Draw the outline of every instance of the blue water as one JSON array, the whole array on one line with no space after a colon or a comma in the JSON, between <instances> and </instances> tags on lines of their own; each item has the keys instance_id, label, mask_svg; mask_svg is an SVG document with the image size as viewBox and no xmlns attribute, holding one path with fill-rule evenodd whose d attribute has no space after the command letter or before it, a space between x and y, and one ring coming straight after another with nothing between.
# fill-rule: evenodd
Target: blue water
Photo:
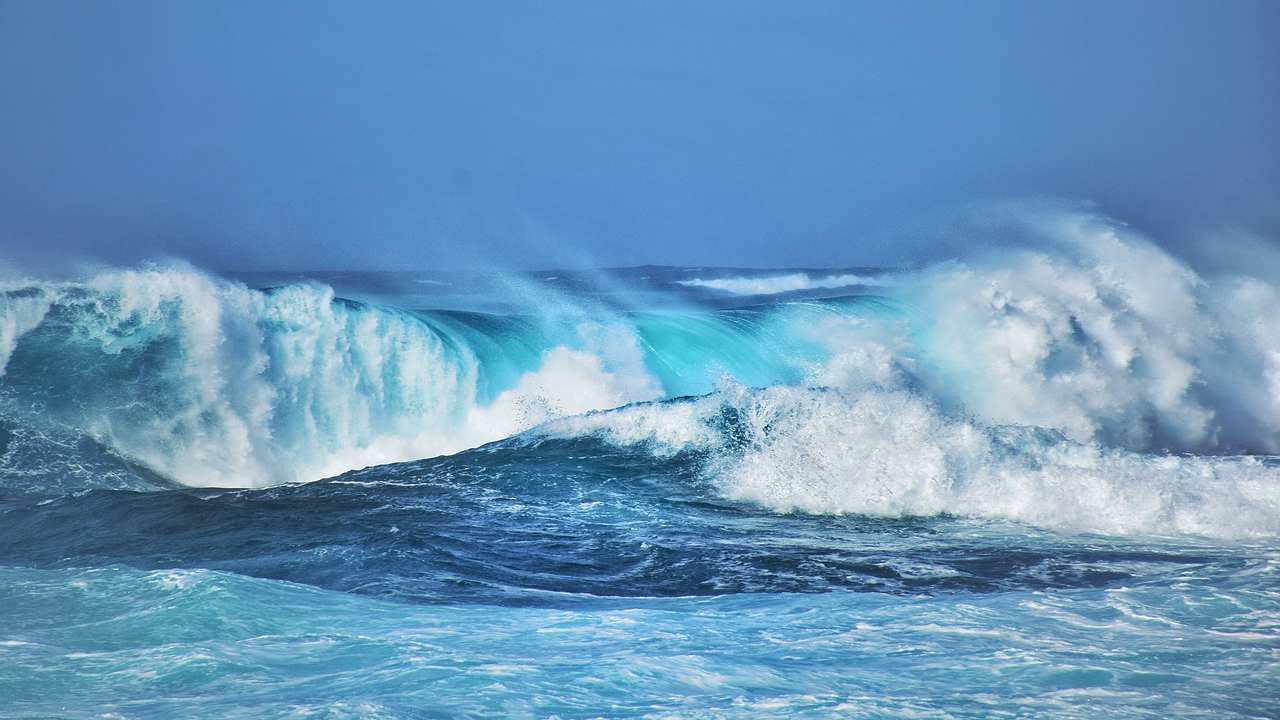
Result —
<instances>
[{"instance_id":1,"label":"blue water","mask_svg":"<svg viewBox=\"0 0 1280 720\"><path fill-rule=\"evenodd\" d=\"M910 271L647 268L512 275L382 274L221 278L175 265L105 272L76 282L14 281L0 293L0 710L2 717L1271 717L1280 716L1280 338L1268 279L1201 275L1134 236L1090 225L1030 249Z\"/></svg>"}]
</instances>

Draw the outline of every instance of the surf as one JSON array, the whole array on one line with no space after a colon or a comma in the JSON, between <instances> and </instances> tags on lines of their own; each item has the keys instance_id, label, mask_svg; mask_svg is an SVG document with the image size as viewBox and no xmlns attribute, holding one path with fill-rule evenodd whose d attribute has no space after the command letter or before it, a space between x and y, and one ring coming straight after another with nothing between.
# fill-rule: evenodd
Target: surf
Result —
<instances>
[{"instance_id":1,"label":"surf","mask_svg":"<svg viewBox=\"0 0 1280 720\"><path fill-rule=\"evenodd\" d=\"M1097 215L1061 212L1038 215L1024 225L1025 244L908 271L895 271L891 281L830 297L706 306L684 296L654 307L517 279L505 283L524 311L508 313L404 308L343 299L329 286L309 281L258 289L177 263L103 272L74 282L8 281L0 293L0 412L9 426L79 434L118 458L164 478L191 486L258 487L314 480L361 467L454 453L521 433L550 421L649 401L711 394L727 384L752 388L832 389L831 402L855 409L868 392L908 398L951 422L1052 432L1077 445L1139 453L1266 454L1280 452L1280 292L1266 280L1248 275L1202 274L1132 230ZM18 446L43 440L31 432L10 435L3 473L9 485L31 476ZM921 430L890 416L871 420L853 413L849 422L896 424L906 447ZM687 282L687 271L671 274L671 286Z\"/></svg>"}]
</instances>

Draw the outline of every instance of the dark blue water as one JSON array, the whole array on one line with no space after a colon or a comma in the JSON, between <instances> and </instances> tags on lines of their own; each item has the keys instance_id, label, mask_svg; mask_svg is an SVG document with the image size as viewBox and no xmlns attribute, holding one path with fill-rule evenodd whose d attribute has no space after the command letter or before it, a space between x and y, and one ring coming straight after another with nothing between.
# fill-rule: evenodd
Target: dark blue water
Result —
<instances>
[{"instance_id":1,"label":"dark blue water","mask_svg":"<svg viewBox=\"0 0 1280 720\"><path fill-rule=\"evenodd\" d=\"M532 447L501 445L446 458L370 469L315 483L257 491L95 491L44 501L25 495L5 497L1 543L7 629L0 685L10 713L253 716L316 712L322 716L639 715L660 712L769 716L774 713L884 715L944 708L955 714L1142 714L1172 709L1184 716L1265 715L1274 704L1275 545L1057 534L1018 524L945 517L789 516L722 499L701 477L695 457L658 460L591 440L553 441Z\"/></svg>"}]
</instances>

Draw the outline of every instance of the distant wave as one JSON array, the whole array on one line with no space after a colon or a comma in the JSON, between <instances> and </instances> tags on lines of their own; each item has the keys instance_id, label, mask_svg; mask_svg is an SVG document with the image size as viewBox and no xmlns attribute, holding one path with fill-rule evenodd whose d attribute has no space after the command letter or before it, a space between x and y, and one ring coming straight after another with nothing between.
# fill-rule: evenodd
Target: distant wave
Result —
<instances>
[{"instance_id":1,"label":"distant wave","mask_svg":"<svg viewBox=\"0 0 1280 720\"><path fill-rule=\"evenodd\" d=\"M882 285L887 282L881 277L850 274L839 274L812 276L806 273L796 273L752 277L698 278L676 281L681 285L706 288L731 293L737 295L770 295L803 290L820 289L830 289L863 285Z\"/></svg>"}]
</instances>

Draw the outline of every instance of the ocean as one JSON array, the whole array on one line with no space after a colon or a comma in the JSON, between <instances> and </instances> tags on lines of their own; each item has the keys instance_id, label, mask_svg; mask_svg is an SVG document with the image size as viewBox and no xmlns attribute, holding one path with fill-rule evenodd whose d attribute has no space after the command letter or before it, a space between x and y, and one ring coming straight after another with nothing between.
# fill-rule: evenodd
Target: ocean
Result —
<instances>
[{"instance_id":1,"label":"ocean","mask_svg":"<svg viewBox=\"0 0 1280 720\"><path fill-rule=\"evenodd\" d=\"M1058 218L1036 243L905 268L646 267L532 272L416 272L208 273L177 262L97 271L73 280L11 278L0 283L0 718L698 718L847 717L1280 718L1280 287L1263 277L1197 270L1127 228L1089 216Z\"/></svg>"}]
</instances>

